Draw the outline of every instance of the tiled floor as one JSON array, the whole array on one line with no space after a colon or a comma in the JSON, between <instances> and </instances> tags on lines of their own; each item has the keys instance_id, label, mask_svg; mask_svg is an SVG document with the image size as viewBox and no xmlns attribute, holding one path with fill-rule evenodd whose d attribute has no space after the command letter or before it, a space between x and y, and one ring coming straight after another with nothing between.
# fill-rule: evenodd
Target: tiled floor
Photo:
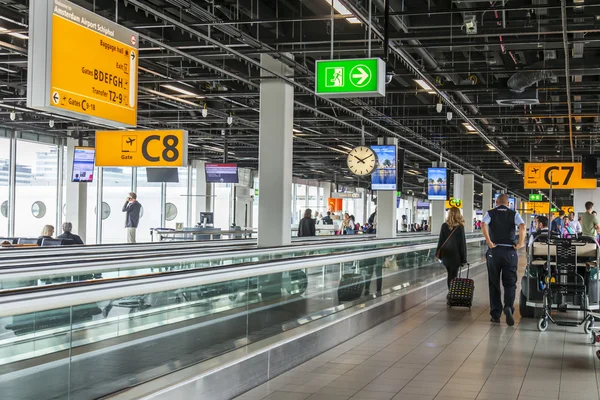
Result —
<instances>
[{"instance_id":1,"label":"tiled floor","mask_svg":"<svg viewBox=\"0 0 600 400\"><path fill-rule=\"evenodd\" d=\"M543 334L537 331L537 320L520 319L517 314L515 327L509 327L504 323L497 325L489 322L487 273L476 278L475 305L472 309L446 307L444 296L418 306L311 360L296 368L237 398L241 400L332 400L361 399L386 400L449 400L453 399L502 400L599 400L600 365L595 356L595 351L581 328L565 328L552 325Z\"/></svg>"}]
</instances>

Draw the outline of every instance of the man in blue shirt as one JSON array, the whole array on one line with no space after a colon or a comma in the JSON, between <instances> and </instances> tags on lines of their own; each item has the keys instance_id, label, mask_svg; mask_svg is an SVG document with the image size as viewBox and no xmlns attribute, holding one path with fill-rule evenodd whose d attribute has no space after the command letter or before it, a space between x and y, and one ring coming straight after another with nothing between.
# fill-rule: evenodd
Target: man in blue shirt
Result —
<instances>
[{"instance_id":1,"label":"man in blue shirt","mask_svg":"<svg viewBox=\"0 0 600 400\"><path fill-rule=\"evenodd\" d=\"M563 218L565 213L562 209L559 213L559 217L553 219L551 223L551 232L561 235L562 235L564 224Z\"/></svg>"},{"instance_id":2,"label":"man in blue shirt","mask_svg":"<svg viewBox=\"0 0 600 400\"><path fill-rule=\"evenodd\" d=\"M490 302L490 308L491 322L499 323L503 310L505 314L508 326L514 326L514 304L516 292L518 261L517 251L525 245L525 223L519 214L509 208L509 196L502 193L496 200L496 208L487 212L482 221L482 232L487 242L489 248L486 254ZM500 280L504 288L504 308L502 305ZM515 226L519 226L519 237L517 242Z\"/></svg>"}]
</instances>

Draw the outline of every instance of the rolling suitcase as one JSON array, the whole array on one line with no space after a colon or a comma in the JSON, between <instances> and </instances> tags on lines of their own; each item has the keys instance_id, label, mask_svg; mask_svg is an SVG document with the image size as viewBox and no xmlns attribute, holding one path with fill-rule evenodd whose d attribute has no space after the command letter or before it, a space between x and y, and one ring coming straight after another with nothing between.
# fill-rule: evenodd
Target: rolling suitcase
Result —
<instances>
[{"instance_id":1,"label":"rolling suitcase","mask_svg":"<svg viewBox=\"0 0 600 400\"><path fill-rule=\"evenodd\" d=\"M474 294L474 281L469 278L469 273L470 265L467 263L467 278L461 278L461 268L459 268L459 276L451 282L447 297L447 304L449 307L456 306L466 307L471 308Z\"/></svg>"},{"instance_id":2,"label":"rolling suitcase","mask_svg":"<svg viewBox=\"0 0 600 400\"><path fill-rule=\"evenodd\" d=\"M357 299L361 296L365 285L364 278L362 274L343 274L340 280L338 287L338 301L349 301Z\"/></svg>"}]
</instances>

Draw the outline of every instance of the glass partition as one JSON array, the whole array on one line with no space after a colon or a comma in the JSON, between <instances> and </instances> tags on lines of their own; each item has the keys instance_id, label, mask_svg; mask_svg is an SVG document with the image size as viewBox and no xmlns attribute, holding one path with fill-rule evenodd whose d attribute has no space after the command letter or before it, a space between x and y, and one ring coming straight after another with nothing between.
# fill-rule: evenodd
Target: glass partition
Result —
<instances>
[{"instance_id":1,"label":"glass partition","mask_svg":"<svg viewBox=\"0 0 600 400\"><path fill-rule=\"evenodd\" d=\"M139 242L151 242L150 229L163 227L163 223L161 220L161 204L162 200L161 195L161 183L149 183L147 177L146 168L137 168L137 200L142 204L142 211L135 239ZM124 216L121 214L122 220L121 231L123 234L122 242L125 242ZM127 193L124 193L119 210L121 212Z\"/></svg>"},{"instance_id":2,"label":"glass partition","mask_svg":"<svg viewBox=\"0 0 600 400\"><path fill-rule=\"evenodd\" d=\"M0 138L0 237L6 237L8 234L8 216L9 212L8 208L9 190L8 181L9 183L10 165L10 140L7 138Z\"/></svg>"},{"instance_id":3,"label":"glass partition","mask_svg":"<svg viewBox=\"0 0 600 400\"><path fill-rule=\"evenodd\" d=\"M187 194L188 186L188 167L182 167L178 169L179 183L167 183L166 190L166 200L168 207L166 207L166 228L176 228L178 222L185 226L187 225L187 206L188 198Z\"/></svg>"},{"instance_id":4,"label":"glass partition","mask_svg":"<svg viewBox=\"0 0 600 400\"><path fill-rule=\"evenodd\" d=\"M375 292L387 293L410 290L446 277L445 269L434 257L434 246L428 249L413 251L401 248L385 256L356 255L355 261L335 262L330 258L319 265L315 258L313 267L268 274L260 273L250 277L207 284L191 284L178 289L110 299L66 308L0 318L0 377L5 398L30 398L40 400L58 398L99 398L186 367L368 301ZM471 262L484 262L484 252L479 243L471 243L468 249Z\"/></svg>"}]
</instances>

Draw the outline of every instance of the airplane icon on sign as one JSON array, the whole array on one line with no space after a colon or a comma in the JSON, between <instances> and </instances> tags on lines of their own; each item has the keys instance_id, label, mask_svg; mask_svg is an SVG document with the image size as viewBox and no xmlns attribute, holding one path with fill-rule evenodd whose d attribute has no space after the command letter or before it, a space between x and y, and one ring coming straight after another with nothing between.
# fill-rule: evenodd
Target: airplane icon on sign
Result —
<instances>
[{"instance_id":1,"label":"airplane icon on sign","mask_svg":"<svg viewBox=\"0 0 600 400\"><path fill-rule=\"evenodd\" d=\"M135 143L137 139L137 136L122 135L122 140L122 148L121 146L122 152L128 153L137 152L137 143Z\"/></svg>"},{"instance_id":2,"label":"airplane icon on sign","mask_svg":"<svg viewBox=\"0 0 600 400\"><path fill-rule=\"evenodd\" d=\"M539 168L532 168L531 170L533 174L537 174L537 173L539 170Z\"/></svg>"},{"instance_id":3,"label":"airplane icon on sign","mask_svg":"<svg viewBox=\"0 0 600 400\"><path fill-rule=\"evenodd\" d=\"M132 145L133 143L136 139L134 138L128 138L126 141L127 144Z\"/></svg>"}]
</instances>

